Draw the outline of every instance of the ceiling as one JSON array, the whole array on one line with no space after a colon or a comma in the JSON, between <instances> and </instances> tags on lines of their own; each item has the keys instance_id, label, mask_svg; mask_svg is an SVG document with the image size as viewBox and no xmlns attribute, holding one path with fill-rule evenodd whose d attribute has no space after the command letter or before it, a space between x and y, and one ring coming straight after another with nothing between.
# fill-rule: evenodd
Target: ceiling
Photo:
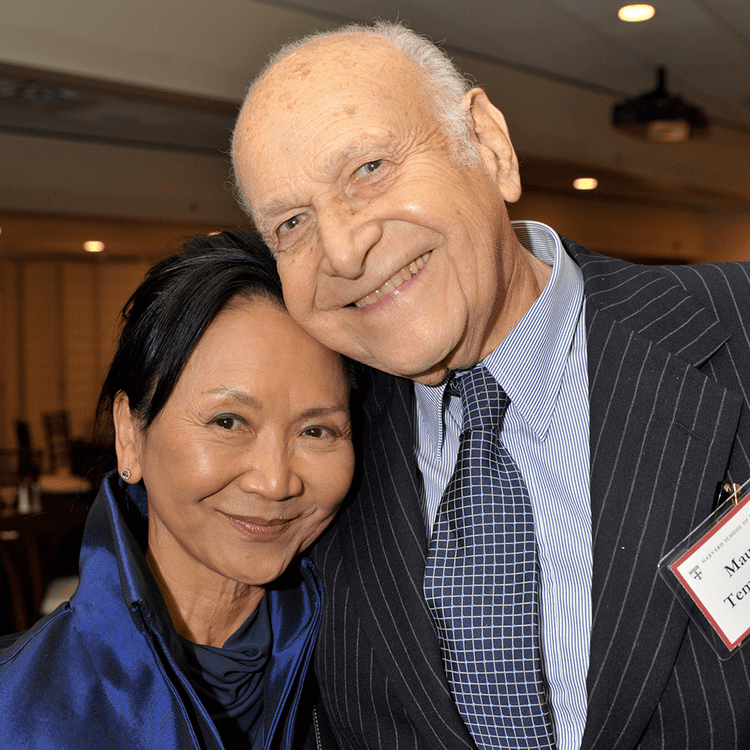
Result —
<instances>
[{"instance_id":1,"label":"ceiling","mask_svg":"<svg viewBox=\"0 0 750 750\"><path fill-rule=\"evenodd\" d=\"M579 85L622 95L634 96L656 88L656 67L665 66L668 72L667 88L706 109L711 117L750 130L750 2L746 0L650 0L657 12L651 21L626 24L617 18L617 8L627 3L608 0L413 0L379 0L375 3L358 0L282 0L274 3L354 21L368 21L376 17L407 20L410 26L455 50L479 54L508 65Z\"/></svg>"},{"instance_id":2,"label":"ceiling","mask_svg":"<svg viewBox=\"0 0 750 750\"><path fill-rule=\"evenodd\" d=\"M728 207L750 210L750 4L747 0L652 0L657 15L646 23L624 24L615 16L620 3L603 0L278 0L155 0L149 4L116 3L112 0L10 0L0 20L0 137L13 147L0 143L0 253L72 252L82 237L111 228L111 252L129 255L149 246L148 227L155 231L150 249L189 232L243 223L227 189L229 136L244 89L266 56L290 37L351 20L397 19L440 42L465 67L502 69L504 76L540 82L539 93L523 97L511 132L521 149L524 190L555 194L572 193L571 182L582 170L601 179L597 195L630 201L711 210ZM710 146L636 146L624 140L608 146L609 122L600 123L600 130L562 137L556 115L526 99L544 95L544 83L597 104L604 120L613 102L654 89L656 67L668 68L667 89L704 109L716 127ZM83 168L80 154L96 153L97 172L90 186L68 201L63 195L67 182L45 184L53 168L71 176ZM218 197L210 203L205 175L208 169ZM11 164L15 144L25 148L23 160ZM154 170L147 177L134 169L139 159Z\"/></svg>"}]
</instances>

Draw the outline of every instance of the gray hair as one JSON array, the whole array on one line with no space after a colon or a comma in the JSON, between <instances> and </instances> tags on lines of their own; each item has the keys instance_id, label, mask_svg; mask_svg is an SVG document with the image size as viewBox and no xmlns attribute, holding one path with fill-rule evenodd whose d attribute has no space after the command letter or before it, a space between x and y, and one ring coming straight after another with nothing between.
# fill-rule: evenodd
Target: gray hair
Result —
<instances>
[{"instance_id":1,"label":"gray hair","mask_svg":"<svg viewBox=\"0 0 750 750\"><path fill-rule=\"evenodd\" d=\"M421 74L426 94L434 109L436 117L453 144L456 157L462 165L469 167L477 166L480 160L479 153L471 136L471 129L468 114L461 106L461 102L473 84L457 68L448 55L428 38L418 34L402 24L379 20L370 25L354 23L328 31L316 31L286 44L269 57L266 63L251 84L244 101L249 99L257 85L271 68L297 50L309 43L333 37L350 38L362 35L374 36L391 43L407 57ZM235 195L245 211L252 216L250 208L235 177ZM232 139L232 161L234 164L234 142L237 134L236 127Z\"/></svg>"}]
</instances>

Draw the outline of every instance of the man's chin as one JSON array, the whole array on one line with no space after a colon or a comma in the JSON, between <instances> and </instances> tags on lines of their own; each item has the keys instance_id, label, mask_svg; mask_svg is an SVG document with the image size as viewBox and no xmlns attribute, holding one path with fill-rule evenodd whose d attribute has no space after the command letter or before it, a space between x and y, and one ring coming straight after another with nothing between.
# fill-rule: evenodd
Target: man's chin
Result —
<instances>
[{"instance_id":1,"label":"man's chin","mask_svg":"<svg viewBox=\"0 0 750 750\"><path fill-rule=\"evenodd\" d=\"M433 368L425 372L407 376L412 380L421 384L429 386L435 386L439 385L445 380L449 373L449 369L445 365L441 363L441 365Z\"/></svg>"},{"instance_id":2,"label":"man's chin","mask_svg":"<svg viewBox=\"0 0 750 750\"><path fill-rule=\"evenodd\" d=\"M448 361L453 353L450 349L446 352L444 348L426 347L419 348L418 344L428 342L414 342L415 337L411 336L408 341L404 336L393 342L394 335L389 342L372 342L369 347L357 340L344 342L341 337L325 337L320 331L314 332L310 330L311 335L333 350L373 368L395 376L406 378L428 385L437 385L446 377L449 368ZM393 349L389 349L389 343L393 343Z\"/></svg>"},{"instance_id":3,"label":"man's chin","mask_svg":"<svg viewBox=\"0 0 750 750\"><path fill-rule=\"evenodd\" d=\"M379 360L374 358L364 363L374 368L396 376L406 378L427 385L439 385L448 374L448 368L444 361L434 365L429 363L424 364L413 360L407 361Z\"/></svg>"}]
</instances>

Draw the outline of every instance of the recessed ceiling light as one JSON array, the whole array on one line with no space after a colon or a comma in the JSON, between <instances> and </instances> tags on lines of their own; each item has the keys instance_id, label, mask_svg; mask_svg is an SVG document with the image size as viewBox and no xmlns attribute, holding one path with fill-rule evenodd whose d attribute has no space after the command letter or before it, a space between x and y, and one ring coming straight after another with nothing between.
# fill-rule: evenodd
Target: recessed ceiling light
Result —
<instances>
[{"instance_id":1,"label":"recessed ceiling light","mask_svg":"<svg viewBox=\"0 0 750 750\"><path fill-rule=\"evenodd\" d=\"M95 253L102 252L105 247L104 243L100 241L86 241L83 245L84 249L88 252Z\"/></svg>"},{"instance_id":2,"label":"recessed ceiling light","mask_svg":"<svg viewBox=\"0 0 750 750\"><path fill-rule=\"evenodd\" d=\"M598 181L594 178L576 178L573 183L574 188L578 190L591 190L595 189L598 185Z\"/></svg>"},{"instance_id":3,"label":"recessed ceiling light","mask_svg":"<svg viewBox=\"0 0 750 750\"><path fill-rule=\"evenodd\" d=\"M655 8L648 4L632 4L621 7L618 12L618 18L623 21L630 22L637 22L649 20L655 16Z\"/></svg>"}]
</instances>

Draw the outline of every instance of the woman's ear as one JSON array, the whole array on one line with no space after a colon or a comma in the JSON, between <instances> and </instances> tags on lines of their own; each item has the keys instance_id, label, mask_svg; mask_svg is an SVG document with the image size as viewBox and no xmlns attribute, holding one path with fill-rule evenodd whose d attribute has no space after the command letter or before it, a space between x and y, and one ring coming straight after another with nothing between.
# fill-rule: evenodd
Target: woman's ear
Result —
<instances>
[{"instance_id":1,"label":"woman's ear","mask_svg":"<svg viewBox=\"0 0 750 750\"><path fill-rule=\"evenodd\" d=\"M518 161L510 138L508 128L503 115L490 101L485 92L479 88L473 88L464 97L460 105L469 112L470 122L483 162L488 173L497 185L505 202L516 202L521 194L521 186Z\"/></svg>"},{"instance_id":2,"label":"woman's ear","mask_svg":"<svg viewBox=\"0 0 750 750\"><path fill-rule=\"evenodd\" d=\"M115 431L115 441L118 466L118 472L122 473L124 469L130 473L126 480L130 483L138 483L142 477L140 458L141 452L142 434L139 421L132 415L127 395L122 391L116 394L113 406L113 419Z\"/></svg>"}]
</instances>

